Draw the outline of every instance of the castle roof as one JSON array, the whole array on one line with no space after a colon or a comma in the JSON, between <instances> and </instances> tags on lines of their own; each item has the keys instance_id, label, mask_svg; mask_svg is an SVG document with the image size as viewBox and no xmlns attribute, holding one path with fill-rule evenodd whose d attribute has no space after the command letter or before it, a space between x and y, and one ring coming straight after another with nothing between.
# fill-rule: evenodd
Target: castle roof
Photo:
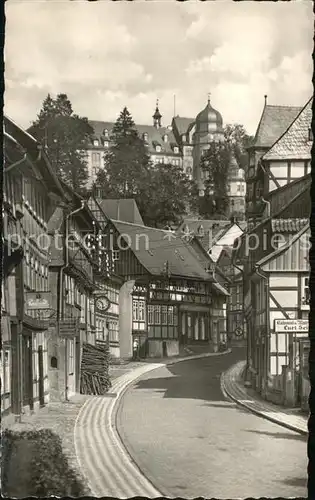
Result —
<instances>
[{"instance_id":1,"label":"castle roof","mask_svg":"<svg viewBox=\"0 0 315 500\"><path fill-rule=\"evenodd\" d=\"M222 131L223 123L222 115L216 110L212 106L208 98L208 102L205 108L197 115L196 120L196 131L204 129L208 132L208 125L213 123L218 131ZM206 129L205 127L206 124Z\"/></svg>"},{"instance_id":2,"label":"castle roof","mask_svg":"<svg viewBox=\"0 0 315 500\"><path fill-rule=\"evenodd\" d=\"M144 138L145 134L147 134L146 142L149 153L156 154L155 146L160 144L161 150L160 154L176 156L178 154L174 152L174 145L177 146L177 142L173 133L168 127L161 127L157 128L152 125L135 125L135 126L140 138ZM89 120L89 124L94 128L94 139L96 139L100 142L100 146L103 147L104 140L111 141L112 131L114 126L114 122L97 121ZM108 137L103 136L106 129L108 132ZM167 141L164 141L164 136L167 135ZM89 148L93 149L93 144L91 144Z\"/></svg>"}]
</instances>

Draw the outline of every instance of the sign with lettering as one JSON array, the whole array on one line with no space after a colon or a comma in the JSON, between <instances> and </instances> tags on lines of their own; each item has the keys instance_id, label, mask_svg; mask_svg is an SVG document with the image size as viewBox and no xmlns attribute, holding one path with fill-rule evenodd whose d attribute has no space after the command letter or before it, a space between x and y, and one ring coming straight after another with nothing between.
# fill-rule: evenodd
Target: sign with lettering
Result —
<instances>
[{"instance_id":1,"label":"sign with lettering","mask_svg":"<svg viewBox=\"0 0 315 500\"><path fill-rule=\"evenodd\" d=\"M35 310L50 309L52 306L52 293L50 292L26 292L25 297L25 308L29 310Z\"/></svg>"},{"instance_id":2,"label":"sign with lettering","mask_svg":"<svg viewBox=\"0 0 315 500\"><path fill-rule=\"evenodd\" d=\"M309 322L308 320L296 319L277 319L279 320L274 320L274 331L278 333L303 333L307 334L309 330Z\"/></svg>"},{"instance_id":3,"label":"sign with lettering","mask_svg":"<svg viewBox=\"0 0 315 500\"><path fill-rule=\"evenodd\" d=\"M77 336L79 335L79 321L80 320L71 318L72 319L66 319L58 321L58 325L59 335L64 337Z\"/></svg>"}]
</instances>

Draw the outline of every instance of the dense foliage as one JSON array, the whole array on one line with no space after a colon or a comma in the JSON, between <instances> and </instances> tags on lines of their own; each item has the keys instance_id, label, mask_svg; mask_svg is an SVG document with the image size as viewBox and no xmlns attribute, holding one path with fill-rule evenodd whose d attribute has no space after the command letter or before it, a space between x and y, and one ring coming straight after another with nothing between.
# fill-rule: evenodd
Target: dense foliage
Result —
<instances>
[{"instance_id":1,"label":"dense foliage","mask_svg":"<svg viewBox=\"0 0 315 500\"><path fill-rule=\"evenodd\" d=\"M85 150L86 146L91 140L94 132L87 119L79 116L73 112L72 105L66 94L58 94L55 99L48 94L43 103L40 111L30 130L31 134L42 144L49 157L51 163L58 176L60 176L71 188L80 193L84 193L88 176L86 156Z\"/></svg>"},{"instance_id":2,"label":"dense foliage","mask_svg":"<svg viewBox=\"0 0 315 500\"><path fill-rule=\"evenodd\" d=\"M2 491L4 496L13 498L38 497L48 497L52 495L58 497L79 497L89 493L81 480L69 465L68 460L63 452L60 437L47 428L34 431L15 432L11 430L5 430L2 436Z\"/></svg>"}]
</instances>

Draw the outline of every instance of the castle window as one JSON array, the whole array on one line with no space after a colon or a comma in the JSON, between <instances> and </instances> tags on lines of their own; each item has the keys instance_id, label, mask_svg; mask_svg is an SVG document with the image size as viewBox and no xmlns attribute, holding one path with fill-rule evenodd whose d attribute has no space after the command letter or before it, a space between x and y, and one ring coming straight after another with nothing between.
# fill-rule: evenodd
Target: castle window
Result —
<instances>
[{"instance_id":1,"label":"castle window","mask_svg":"<svg viewBox=\"0 0 315 500\"><path fill-rule=\"evenodd\" d=\"M100 167L101 161L101 157L100 153L92 153L92 166L95 167Z\"/></svg>"}]
</instances>

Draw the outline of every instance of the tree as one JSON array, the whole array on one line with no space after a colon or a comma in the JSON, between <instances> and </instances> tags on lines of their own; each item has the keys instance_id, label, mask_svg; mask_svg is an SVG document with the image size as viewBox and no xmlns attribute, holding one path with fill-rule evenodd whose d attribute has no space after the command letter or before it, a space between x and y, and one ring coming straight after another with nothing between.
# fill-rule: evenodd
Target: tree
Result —
<instances>
[{"instance_id":1,"label":"tree","mask_svg":"<svg viewBox=\"0 0 315 500\"><path fill-rule=\"evenodd\" d=\"M153 165L144 142L138 135L132 116L125 106L112 129L112 144L104 157L104 169L99 172L96 182L96 186L101 189L103 196L109 198L131 198L135 199L145 224L150 226L161 227L172 224L177 224L181 217L186 211L190 196L191 183L180 167L167 164Z\"/></svg>"},{"instance_id":2,"label":"tree","mask_svg":"<svg viewBox=\"0 0 315 500\"><path fill-rule=\"evenodd\" d=\"M180 223L184 215L188 213L193 184L180 166L176 166L169 164L157 164L151 168L145 192L142 197L138 202L139 208L146 225L162 228L175 225L176 226Z\"/></svg>"},{"instance_id":3,"label":"tree","mask_svg":"<svg viewBox=\"0 0 315 500\"><path fill-rule=\"evenodd\" d=\"M125 107L114 125L112 133L112 144L104 156L104 169L99 172L96 182L97 186L101 187L104 195L110 198L138 198L143 191L143 187L149 174L150 163L150 159L143 141L138 135L133 119L126 107Z\"/></svg>"},{"instance_id":4,"label":"tree","mask_svg":"<svg viewBox=\"0 0 315 500\"><path fill-rule=\"evenodd\" d=\"M248 135L243 125L237 124L227 124L224 128L224 133L225 139L230 145L238 165L240 169L247 170L248 156L246 150L246 148L252 144L254 138Z\"/></svg>"},{"instance_id":5,"label":"tree","mask_svg":"<svg viewBox=\"0 0 315 500\"><path fill-rule=\"evenodd\" d=\"M212 142L208 148L204 153L201 159L200 167L204 177L204 195L199 202L199 212L202 217L209 218L219 215L225 216L226 214L229 202L227 189L231 154L231 149L228 141L216 143L218 142Z\"/></svg>"},{"instance_id":6,"label":"tree","mask_svg":"<svg viewBox=\"0 0 315 500\"><path fill-rule=\"evenodd\" d=\"M72 105L66 94L58 94L55 99L48 94L39 113L36 121L34 121L30 131L35 138L43 145L49 157L51 163L55 171L71 188L80 193L84 193L88 178L88 174L86 156L85 152L87 143L91 141L94 132L87 119L79 116L73 112Z\"/></svg>"}]
</instances>

